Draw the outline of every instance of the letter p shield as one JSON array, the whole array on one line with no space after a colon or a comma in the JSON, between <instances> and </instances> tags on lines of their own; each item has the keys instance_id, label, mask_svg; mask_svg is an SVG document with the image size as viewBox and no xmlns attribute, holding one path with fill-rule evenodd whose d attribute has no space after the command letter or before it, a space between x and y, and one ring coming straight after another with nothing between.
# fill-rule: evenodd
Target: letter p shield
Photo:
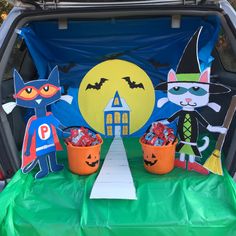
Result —
<instances>
[{"instance_id":1,"label":"letter p shield","mask_svg":"<svg viewBox=\"0 0 236 236\"><path fill-rule=\"evenodd\" d=\"M50 127L46 124L42 124L40 127L39 125L38 132L40 139L45 140L46 140L50 137L51 133Z\"/></svg>"}]
</instances>

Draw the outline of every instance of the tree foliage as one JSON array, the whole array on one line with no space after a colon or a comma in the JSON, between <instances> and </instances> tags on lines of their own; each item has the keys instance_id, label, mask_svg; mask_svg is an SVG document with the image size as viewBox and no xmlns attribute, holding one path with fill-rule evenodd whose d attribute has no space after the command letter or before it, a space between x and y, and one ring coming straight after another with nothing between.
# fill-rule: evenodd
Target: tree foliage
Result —
<instances>
[{"instance_id":1,"label":"tree foliage","mask_svg":"<svg viewBox=\"0 0 236 236\"><path fill-rule=\"evenodd\" d=\"M236 0L231 0L229 1L234 8L236 8Z\"/></svg>"},{"instance_id":2,"label":"tree foliage","mask_svg":"<svg viewBox=\"0 0 236 236\"><path fill-rule=\"evenodd\" d=\"M11 10L12 6L13 5L9 4L6 0L0 0L0 25L2 24L3 20L2 16L6 13L6 14Z\"/></svg>"}]
</instances>

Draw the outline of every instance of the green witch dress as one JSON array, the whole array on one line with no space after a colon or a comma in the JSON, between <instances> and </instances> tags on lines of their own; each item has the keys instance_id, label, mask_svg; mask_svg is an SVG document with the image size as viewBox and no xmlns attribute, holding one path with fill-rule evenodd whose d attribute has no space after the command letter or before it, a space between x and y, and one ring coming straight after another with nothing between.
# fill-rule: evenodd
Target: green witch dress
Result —
<instances>
[{"instance_id":1,"label":"green witch dress","mask_svg":"<svg viewBox=\"0 0 236 236\"><path fill-rule=\"evenodd\" d=\"M200 156L201 158L201 154L197 146L197 142L199 133L199 129L198 125L199 123L206 128L209 124L197 111L187 111L181 110L172 115L169 119L168 117L168 122L171 122L178 118L178 128L177 130L179 138L179 142L176 148L176 152L183 153L189 155Z\"/></svg>"}]
</instances>

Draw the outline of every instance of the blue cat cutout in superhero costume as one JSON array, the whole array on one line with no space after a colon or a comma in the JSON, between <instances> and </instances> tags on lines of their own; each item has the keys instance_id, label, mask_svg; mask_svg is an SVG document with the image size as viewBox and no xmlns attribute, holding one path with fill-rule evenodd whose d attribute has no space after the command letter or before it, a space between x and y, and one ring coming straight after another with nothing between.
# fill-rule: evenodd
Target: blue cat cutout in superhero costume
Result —
<instances>
[{"instance_id":1,"label":"blue cat cutout in superhero costume","mask_svg":"<svg viewBox=\"0 0 236 236\"><path fill-rule=\"evenodd\" d=\"M63 129L64 127L53 115L52 113L47 112L46 107L60 99L61 95L59 80L59 74L58 69L56 66L50 74L47 80L36 80L25 83L18 72L14 70L14 80L16 105L35 109L35 115L29 119L26 128L22 151L22 164L21 168L23 173L29 173L38 163L40 170L35 176L35 178L41 178L48 175L49 171L54 172L59 171L63 169L63 165L58 164L56 158L56 151L62 150L56 131L56 129Z\"/></svg>"},{"instance_id":2,"label":"blue cat cutout in superhero costume","mask_svg":"<svg viewBox=\"0 0 236 236\"><path fill-rule=\"evenodd\" d=\"M201 107L208 106L219 113L220 107L217 103L209 103L209 94L220 94L229 92L229 89L223 85L210 83L210 68L206 68L202 73L198 57L198 42L202 29L202 27L195 32L195 33L188 43L177 67L176 73L172 68L169 72L167 82L159 84L156 88L156 90L160 90L167 91L167 98L163 98L158 101L158 108L162 107L165 103L169 101L183 108L170 117L163 123L167 124L178 119L178 130L179 142L177 146L176 151L180 153L180 158L175 160L175 166L192 171L198 172L202 174L207 174L210 172L200 164L195 161L195 157L201 157L201 152L207 148L209 143L209 139L206 135L203 139L205 142L202 147L198 147L197 143L199 131L199 123L210 132L224 133L228 130L223 127L210 125L204 117L197 111L194 109ZM185 155L189 156L188 162L187 164Z\"/></svg>"}]
</instances>

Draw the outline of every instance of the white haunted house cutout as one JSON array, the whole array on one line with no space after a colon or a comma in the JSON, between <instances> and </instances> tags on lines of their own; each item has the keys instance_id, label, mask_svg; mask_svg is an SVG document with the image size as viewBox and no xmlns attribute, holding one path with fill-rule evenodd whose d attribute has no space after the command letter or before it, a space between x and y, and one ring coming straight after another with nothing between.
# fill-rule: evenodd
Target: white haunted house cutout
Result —
<instances>
[{"instance_id":1,"label":"white haunted house cutout","mask_svg":"<svg viewBox=\"0 0 236 236\"><path fill-rule=\"evenodd\" d=\"M121 99L117 90L114 96L109 102L104 110L104 114L105 134L107 136L124 136L129 135L130 125L130 109L126 102L122 97Z\"/></svg>"}]
</instances>

